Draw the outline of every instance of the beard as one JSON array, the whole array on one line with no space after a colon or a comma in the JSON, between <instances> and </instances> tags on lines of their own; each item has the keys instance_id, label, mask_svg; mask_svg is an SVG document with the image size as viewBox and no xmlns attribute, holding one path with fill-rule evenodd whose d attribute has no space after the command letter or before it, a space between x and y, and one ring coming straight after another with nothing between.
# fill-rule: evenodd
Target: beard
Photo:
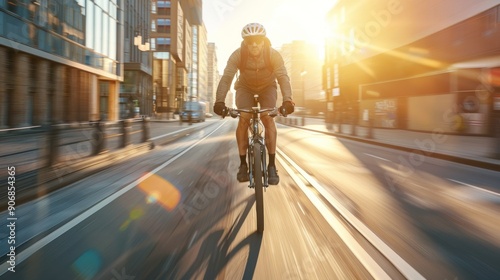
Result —
<instances>
[{"instance_id":1,"label":"beard","mask_svg":"<svg viewBox=\"0 0 500 280\"><path fill-rule=\"evenodd\" d=\"M258 46L255 47L253 46L249 48L249 54L255 57L255 56L259 56L262 50L262 47Z\"/></svg>"}]
</instances>

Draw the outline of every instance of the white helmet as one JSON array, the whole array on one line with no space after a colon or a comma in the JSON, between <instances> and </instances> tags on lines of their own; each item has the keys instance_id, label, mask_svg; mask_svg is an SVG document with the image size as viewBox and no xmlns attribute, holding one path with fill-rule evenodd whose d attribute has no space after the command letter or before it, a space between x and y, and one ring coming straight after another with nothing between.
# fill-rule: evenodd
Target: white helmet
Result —
<instances>
[{"instance_id":1,"label":"white helmet","mask_svg":"<svg viewBox=\"0 0 500 280\"><path fill-rule=\"evenodd\" d=\"M262 25L258 23L249 23L243 28L241 34L243 39L244 38L251 36L266 36L266 31L263 25Z\"/></svg>"}]
</instances>

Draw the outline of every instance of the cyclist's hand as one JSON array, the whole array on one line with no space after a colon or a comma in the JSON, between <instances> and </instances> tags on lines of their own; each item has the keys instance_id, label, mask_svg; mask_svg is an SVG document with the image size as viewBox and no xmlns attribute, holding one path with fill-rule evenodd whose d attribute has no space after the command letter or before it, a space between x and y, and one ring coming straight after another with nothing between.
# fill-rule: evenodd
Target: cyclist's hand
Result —
<instances>
[{"instance_id":1,"label":"cyclist's hand","mask_svg":"<svg viewBox=\"0 0 500 280\"><path fill-rule=\"evenodd\" d=\"M216 114L223 117L227 115L227 112L228 110L224 102L216 102L214 105L213 109Z\"/></svg>"},{"instance_id":2,"label":"cyclist's hand","mask_svg":"<svg viewBox=\"0 0 500 280\"><path fill-rule=\"evenodd\" d=\"M294 112L294 103L291 101L284 101L279 109L279 111L282 115L286 117L289 113L290 114Z\"/></svg>"}]
</instances>

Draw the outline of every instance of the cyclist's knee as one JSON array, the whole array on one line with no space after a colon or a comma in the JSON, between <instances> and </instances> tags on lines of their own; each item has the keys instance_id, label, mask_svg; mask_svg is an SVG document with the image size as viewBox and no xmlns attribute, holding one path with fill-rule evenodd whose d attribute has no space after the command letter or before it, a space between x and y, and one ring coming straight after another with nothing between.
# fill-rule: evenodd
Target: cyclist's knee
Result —
<instances>
[{"instance_id":1,"label":"cyclist's knee","mask_svg":"<svg viewBox=\"0 0 500 280\"><path fill-rule=\"evenodd\" d=\"M250 122L248 117L242 115L239 117L238 126L238 127L242 127L246 129L249 125L249 121Z\"/></svg>"},{"instance_id":2,"label":"cyclist's knee","mask_svg":"<svg viewBox=\"0 0 500 280\"><path fill-rule=\"evenodd\" d=\"M261 117L261 121L262 121L264 125L266 125L270 124L270 125L274 124L274 118L269 116L270 115L262 115Z\"/></svg>"}]
</instances>

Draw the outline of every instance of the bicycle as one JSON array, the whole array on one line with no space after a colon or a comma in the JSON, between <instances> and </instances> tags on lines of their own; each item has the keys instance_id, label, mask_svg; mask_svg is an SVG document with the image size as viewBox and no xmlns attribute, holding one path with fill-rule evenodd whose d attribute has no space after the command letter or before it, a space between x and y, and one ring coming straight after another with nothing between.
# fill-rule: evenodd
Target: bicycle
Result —
<instances>
[{"instance_id":1,"label":"bicycle","mask_svg":"<svg viewBox=\"0 0 500 280\"><path fill-rule=\"evenodd\" d=\"M254 95L254 107L251 109L241 109L229 108L227 114L233 118L239 117L242 112L251 114L249 130L249 142L247 156L248 154L249 172L249 188L255 188L257 223L257 232L262 233L264 229L264 215L263 192L268 186L268 180L265 139L262 135L263 125L260 118L260 113L269 112L269 116L274 117L278 115L278 108L269 108L261 109L258 106L258 95Z\"/></svg>"}]
</instances>

